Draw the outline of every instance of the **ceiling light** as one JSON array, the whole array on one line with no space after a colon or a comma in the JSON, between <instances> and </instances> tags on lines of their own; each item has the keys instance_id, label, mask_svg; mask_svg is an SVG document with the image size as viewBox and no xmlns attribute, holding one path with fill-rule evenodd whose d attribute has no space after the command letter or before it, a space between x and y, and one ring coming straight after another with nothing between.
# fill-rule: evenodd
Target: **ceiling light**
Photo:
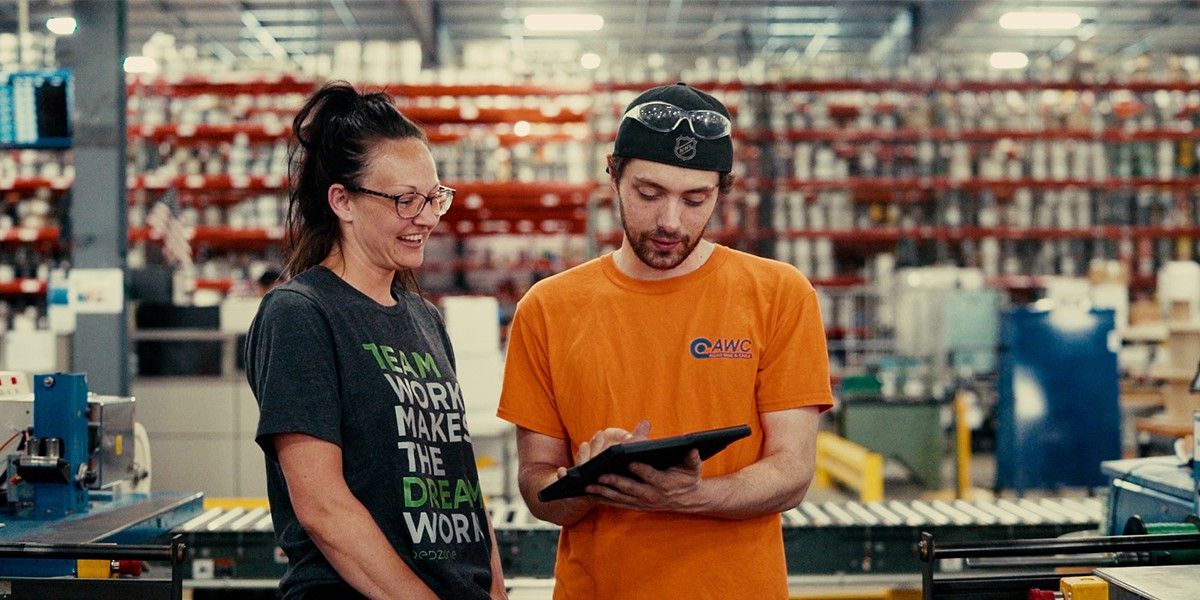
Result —
<instances>
[{"instance_id":1,"label":"ceiling light","mask_svg":"<svg viewBox=\"0 0 1200 600\"><path fill-rule=\"evenodd\" d=\"M601 63L601 58L598 54L589 52L590 53L584 53L580 58L580 62L583 68L591 70L599 67Z\"/></svg>"},{"instance_id":2,"label":"ceiling light","mask_svg":"<svg viewBox=\"0 0 1200 600\"><path fill-rule=\"evenodd\" d=\"M76 31L77 25L76 19L69 17L54 17L47 20L45 24L47 29L51 32L57 35L63 36L72 34Z\"/></svg>"},{"instance_id":3,"label":"ceiling light","mask_svg":"<svg viewBox=\"0 0 1200 600\"><path fill-rule=\"evenodd\" d=\"M837 35L840 31L839 25L828 23L806 22L787 22L785 23L772 23L768 25L768 35L772 37L807 37L821 35Z\"/></svg>"},{"instance_id":4,"label":"ceiling light","mask_svg":"<svg viewBox=\"0 0 1200 600\"><path fill-rule=\"evenodd\" d=\"M1021 69L1026 67L1029 63L1029 59L1024 53L1018 52L993 52L989 58L989 62L992 68L999 69Z\"/></svg>"},{"instance_id":5,"label":"ceiling light","mask_svg":"<svg viewBox=\"0 0 1200 600\"><path fill-rule=\"evenodd\" d=\"M1003 14L999 19L999 23L1002 28L1010 30L1067 30L1077 28L1081 23L1081 18L1078 13L1070 12L1053 12L1016 11Z\"/></svg>"},{"instance_id":6,"label":"ceiling light","mask_svg":"<svg viewBox=\"0 0 1200 600\"><path fill-rule=\"evenodd\" d=\"M288 56L286 52L273 36L269 33L254 14L248 11L244 11L240 17L245 27L260 44L274 57L279 60L287 60Z\"/></svg>"},{"instance_id":7,"label":"ceiling light","mask_svg":"<svg viewBox=\"0 0 1200 600\"><path fill-rule=\"evenodd\" d=\"M515 123L513 127L513 133L518 137L524 137L529 135L531 131L531 126L529 122L523 120Z\"/></svg>"},{"instance_id":8,"label":"ceiling light","mask_svg":"<svg viewBox=\"0 0 1200 600\"><path fill-rule=\"evenodd\" d=\"M152 58L144 56L129 56L124 59L123 66L125 72L133 74L148 74L158 72L158 64L156 60Z\"/></svg>"},{"instance_id":9,"label":"ceiling light","mask_svg":"<svg viewBox=\"0 0 1200 600\"><path fill-rule=\"evenodd\" d=\"M598 31L604 26L604 19L600 15L592 14L531 14L524 17L524 27L531 31L561 32Z\"/></svg>"}]
</instances>

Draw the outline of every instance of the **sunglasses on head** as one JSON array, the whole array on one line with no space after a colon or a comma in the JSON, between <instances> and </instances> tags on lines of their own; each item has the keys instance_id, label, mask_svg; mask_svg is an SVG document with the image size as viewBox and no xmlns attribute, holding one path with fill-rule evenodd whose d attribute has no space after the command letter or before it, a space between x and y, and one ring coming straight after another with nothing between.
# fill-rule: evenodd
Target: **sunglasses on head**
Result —
<instances>
[{"instance_id":1,"label":"sunglasses on head","mask_svg":"<svg viewBox=\"0 0 1200 600\"><path fill-rule=\"evenodd\" d=\"M701 139L717 139L731 135L732 123L727 117L713 110L685 110L666 102L652 101L632 107L625 113L624 118L636 120L654 131L665 133L673 131L682 121L686 120L695 136Z\"/></svg>"}]
</instances>

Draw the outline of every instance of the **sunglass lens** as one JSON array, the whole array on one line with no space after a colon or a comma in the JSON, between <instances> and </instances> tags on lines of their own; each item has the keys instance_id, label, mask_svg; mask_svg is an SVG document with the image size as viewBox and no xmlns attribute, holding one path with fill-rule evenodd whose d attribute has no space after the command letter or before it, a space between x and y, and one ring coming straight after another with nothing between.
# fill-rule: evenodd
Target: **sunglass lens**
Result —
<instances>
[{"instance_id":1,"label":"sunglass lens","mask_svg":"<svg viewBox=\"0 0 1200 600\"><path fill-rule=\"evenodd\" d=\"M682 115L680 109L670 105L658 103L644 105L639 112L640 121L652 129L663 132L668 132L672 130Z\"/></svg>"},{"instance_id":2,"label":"sunglass lens","mask_svg":"<svg viewBox=\"0 0 1200 600\"><path fill-rule=\"evenodd\" d=\"M717 113L709 111L698 111L691 113L691 121L694 131L698 137L712 139L722 137L728 133L727 128L728 121L722 116Z\"/></svg>"}]
</instances>

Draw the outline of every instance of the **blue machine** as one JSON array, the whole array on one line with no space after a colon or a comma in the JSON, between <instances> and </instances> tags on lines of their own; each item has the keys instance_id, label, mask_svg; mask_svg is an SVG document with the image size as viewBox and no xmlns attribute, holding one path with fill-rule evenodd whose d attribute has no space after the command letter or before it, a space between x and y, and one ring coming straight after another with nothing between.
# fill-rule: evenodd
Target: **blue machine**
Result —
<instances>
[{"instance_id":1,"label":"blue machine","mask_svg":"<svg viewBox=\"0 0 1200 600\"><path fill-rule=\"evenodd\" d=\"M16 452L8 456L0 504L3 508L0 544L26 544L36 556L39 544L64 545L97 543L140 544L164 541L171 530L202 512L202 494L147 494L119 491L121 481L138 476L133 465L133 399L89 396L85 375L57 373L34 376L31 429L17 433L23 438ZM74 559L0 559L0 577L49 577L74 575L76 566ZM4 399L6 414L29 412L29 399Z\"/></svg>"},{"instance_id":2,"label":"blue machine","mask_svg":"<svg viewBox=\"0 0 1200 600\"><path fill-rule=\"evenodd\" d=\"M37 377L33 417L33 435L27 444L27 452L16 459L16 475L33 486L33 508L25 514L32 519L58 519L87 511L88 491L83 481L88 461L88 395L85 375L42 375Z\"/></svg>"},{"instance_id":3,"label":"blue machine","mask_svg":"<svg viewBox=\"0 0 1200 600\"><path fill-rule=\"evenodd\" d=\"M1097 465L1120 457L1120 417L1117 357L1113 345L1114 313L1111 309L1048 309L1035 306L1007 310L1002 319L997 415L996 488L1022 490L1067 487L1100 487L1109 482Z\"/></svg>"},{"instance_id":4,"label":"blue machine","mask_svg":"<svg viewBox=\"0 0 1200 600\"><path fill-rule=\"evenodd\" d=\"M1176 455L1105 462L1101 466L1104 474L1111 478L1111 492L1109 496L1108 519L1104 526L1109 534L1128 533L1126 530L1134 516L1144 524L1178 523L1187 522L1200 529L1200 410L1193 413L1193 445L1190 459L1181 444L1176 447ZM1200 365L1190 390L1200 395Z\"/></svg>"},{"instance_id":5,"label":"blue machine","mask_svg":"<svg viewBox=\"0 0 1200 600\"><path fill-rule=\"evenodd\" d=\"M1175 456L1155 457L1104 462L1101 467L1105 475L1112 479L1108 503L1107 520L1103 525L1106 535L1122 534L1130 518L1136 516L1148 523L1181 523L1197 514L1200 493L1197 488L1200 479L1187 464L1181 464Z\"/></svg>"}]
</instances>

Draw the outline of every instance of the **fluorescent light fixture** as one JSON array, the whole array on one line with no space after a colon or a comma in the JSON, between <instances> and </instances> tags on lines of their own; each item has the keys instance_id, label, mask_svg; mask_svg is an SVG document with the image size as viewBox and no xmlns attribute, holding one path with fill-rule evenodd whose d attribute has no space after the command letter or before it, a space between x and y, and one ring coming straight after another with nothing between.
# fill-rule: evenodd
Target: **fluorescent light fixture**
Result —
<instances>
[{"instance_id":1,"label":"fluorescent light fixture","mask_svg":"<svg viewBox=\"0 0 1200 600\"><path fill-rule=\"evenodd\" d=\"M1014 11L1003 14L999 19L999 23L1002 28L1010 30L1068 30L1077 28L1082 22L1080 15L1074 12L1056 11Z\"/></svg>"},{"instance_id":2,"label":"fluorescent light fixture","mask_svg":"<svg viewBox=\"0 0 1200 600\"><path fill-rule=\"evenodd\" d=\"M279 60L285 60L289 57L286 52L255 16L250 11L244 11L241 16L241 20L246 28L259 43L274 57Z\"/></svg>"},{"instance_id":3,"label":"fluorescent light fixture","mask_svg":"<svg viewBox=\"0 0 1200 600\"><path fill-rule=\"evenodd\" d=\"M989 58L989 63L993 69L1021 69L1026 67L1029 63L1029 59L1024 53L1018 52L993 52Z\"/></svg>"},{"instance_id":4,"label":"fluorescent light fixture","mask_svg":"<svg viewBox=\"0 0 1200 600\"><path fill-rule=\"evenodd\" d=\"M768 9L771 20L780 21L799 20L822 21L832 19L836 19L839 15L839 9L835 7L808 6L798 7L773 7Z\"/></svg>"},{"instance_id":5,"label":"fluorescent light fixture","mask_svg":"<svg viewBox=\"0 0 1200 600\"><path fill-rule=\"evenodd\" d=\"M591 70L599 67L601 63L601 58L598 54L589 52L581 55L580 60L581 65L583 68Z\"/></svg>"},{"instance_id":6,"label":"fluorescent light fixture","mask_svg":"<svg viewBox=\"0 0 1200 600\"><path fill-rule=\"evenodd\" d=\"M831 23L817 22L789 22L787 23L772 23L768 25L768 35L772 37L805 37L823 35L827 36L836 35L840 32L839 26Z\"/></svg>"},{"instance_id":7,"label":"fluorescent light fixture","mask_svg":"<svg viewBox=\"0 0 1200 600\"><path fill-rule=\"evenodd\" d=\"M47 29L54 34L61 36L71 35L76 31L77 25L76 19L72 17L54 17L48 19L45 24Z\"/></svg>"},{"instance_id":8,"label":"fluorescent light fixture","mask_svg":"<svg viewBox=\"0 0 1200 600\"><path fill-rule=\"evenodd\" d=\"M597 31L603 28L604 20L600 15L592 14L574 14L564 13L562 14L530 14L524 17L524 27L531 31L556 32L566 32Z\"/></svg>"},{"instance_id":9,"label":"fluorescent light fixture","mask_svg":"<svg viewBox=\"0 0 1200 600\"><path fill-rule=\"evenodd\" d=\"M144 56L129 56L124 59L123 68L126 73L137 74L149 74L158 72L158 64L156 60L152 58Z\"/></svg>"},{"instance_id":10,"label":"fluorescent light fixture","mask_svg":"<svg viewBox=\"0 0 1200 600\"><path fill-rule=\"evenodd\" d=\"M297 25L290 25L284 26L274 25L271 29L271 34L276 40L289 39L306 39L319 37L320 33L317 26Z\"/></svg>"},{"instance_id":11,"label":"fluorescent light fixture","mask_svg":"<svg viewBox=\"0 0 1200 600\"><path fill-rule=\"evenodd\" d=\"M515 123L513 127L513 133L518 137L524 137L529 135L531 131L531 126L529 122L522 120Z\"/></svg>"}]
</instances>

